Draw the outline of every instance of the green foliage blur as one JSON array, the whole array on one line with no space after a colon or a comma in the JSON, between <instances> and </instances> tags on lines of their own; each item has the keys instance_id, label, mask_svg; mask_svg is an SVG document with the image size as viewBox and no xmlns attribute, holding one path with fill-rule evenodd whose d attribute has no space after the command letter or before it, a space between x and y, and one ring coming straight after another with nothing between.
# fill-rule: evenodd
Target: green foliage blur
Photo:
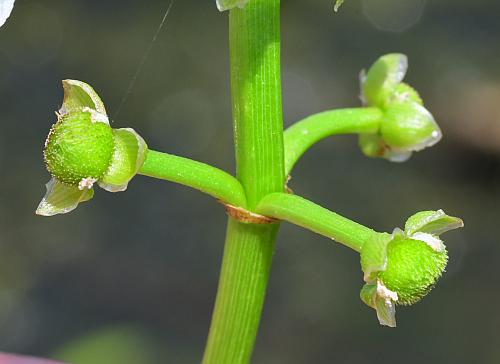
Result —
<instances>
[{"instance_id":1,"label":"green foliage blur","mask_svg":"<svg viewBox=\"0 0 500 364\"><path fill-rule=\"evenodd\" d=\"M169 1L19 0L0 34L0 350L71 360L74 364L195 363L201 358L216 290L226 219L223 208L206 195L172 184L136 176L125 193L113 194L98 190L94 199L71 214L46 219L33 214L49 179L41 158L44 141L62 100L61 79L72 78L90 83L101 95L115 126L136 128L152 148L197 159L234 172L228 68L227 13L219 13L213 0L177 0L163 29L119 114L117 109L164 13ZM418 305L398 310L398 329L380 327L373 312L358 299L362 280L358 255L321 237L284 223L281 231L254 360L257 364L368 364L386 363L431 364L500 363L498 289L500 198L500 2L489 0L349 0L334 14L332 0L282 0L282 70L285 125L321 110L359 105L358 73L382 54L398 51L408 55L410 63L407 81L417 89L443 130L444 139L432 148L416 154L403 165L363 157L353 136L332 138L317 145L298 163L289 186L297 193L380 231L392 231L416 211L440 209L465 220L466 228L445 236L451 258L448 268L435 290Z\"/></svg>"}]
</instances>

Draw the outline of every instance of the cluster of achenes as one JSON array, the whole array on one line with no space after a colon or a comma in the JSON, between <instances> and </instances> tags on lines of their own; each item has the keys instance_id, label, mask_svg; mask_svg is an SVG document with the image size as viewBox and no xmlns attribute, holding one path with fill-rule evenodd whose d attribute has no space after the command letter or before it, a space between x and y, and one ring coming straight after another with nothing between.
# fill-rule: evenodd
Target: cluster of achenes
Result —
<instances>
[{"instance_id":1,"label":"cluster of achenes","mask_svg":"<svg viewBox=\"0 0 500 364\"><path fill-rule=\"evenodd\" d=\"M125 190L130 179L139 172L148 154L148 149L143 139L131 129L111 129L103 103L92 87L80 81L64 80L64 103L57 114L57 121L53 126L46 141L44 155L47 168L53 177L47 185L47 192L37 210L38 214L48 216L71 211L81 202L89 200L93 195L93 187L96 183L107 191L116 192ZM365 284L361 292L361 298L369 306L375 309L381 325L395 326L395 305L409 305L418 301L428 293L444 270L448 259L445 247L438 235L464 225L462 221L439 210L421 212L410 217L406 223L404 231L396 228L392 234L373 232L366 241L358 242ZM365 154L372 157L381 157L394 161L405 161L413 152L435 144L441 138L441 132L432 116L423 106L422 100L410 86L402 82L407 68L407 58L400 54L390 54L380 58L367 72L361 74L361 91L364 108L377 110L380 120L373 132L361 134L359 138L360 147ZM273 218L292 221L316 231L307 221L294 220L278 213ZM342 238L337 238L334 226L330 237L342 242ZM285 142L285 156L288 147ZM294 203L301 203L299 198Z\"/></svg>"}]
</instances>

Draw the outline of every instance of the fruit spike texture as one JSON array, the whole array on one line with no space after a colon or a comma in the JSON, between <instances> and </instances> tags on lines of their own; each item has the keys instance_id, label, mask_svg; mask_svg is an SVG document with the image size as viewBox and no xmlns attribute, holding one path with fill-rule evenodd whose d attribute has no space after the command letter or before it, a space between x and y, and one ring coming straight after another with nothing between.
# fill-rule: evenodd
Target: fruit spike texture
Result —
<instances>
[{"instance_id":1,"label":"fruit spike texture","mask_svg":"<svg viewBox=\"0 0 500 364\"><path fill-rule=\"evenodd\" d=\"M45 162L49 171L57 180L70 185L77 185L84 178L91 177L99 181L109 168L114 148L113 136L111 127L105 123L92 121L91 113L82 111L60 116L56 124L54 124L48 136L45 146L44 154Z\"/></svg>"},{"instance_id":2,"label":"fruit spike texture","mask_svg":"<svg viewBox=\"0 0 500 364\"><path fill-rule=\"evenodd\" d=\"M397 305L410 305L416 303L428 293L442 274L446 266L448 258L446 250L440 252L436 251L423 241L410 239L398 239L389 243L388 247L387 264L386 270L380 273L379 277L387 288L398 294Z\"/></svg>"}]
</instances>

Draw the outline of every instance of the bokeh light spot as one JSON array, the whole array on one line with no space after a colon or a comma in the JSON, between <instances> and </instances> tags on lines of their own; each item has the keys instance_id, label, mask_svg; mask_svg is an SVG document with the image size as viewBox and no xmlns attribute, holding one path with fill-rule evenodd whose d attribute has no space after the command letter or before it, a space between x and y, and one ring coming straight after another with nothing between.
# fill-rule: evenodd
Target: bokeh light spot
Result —
<instances>
[{"instance_id":1,"label":"bokeh light spot","mask_svg":"<svg viewBox=\"0 0 500 364\"><path fill-rule=\"evenodd\" d=\"M364 14L373 25L378 29L391 32L402 32L414 26L419 20L423 13L426 4L426 0L363 0L362 5Z\"/></svg>"}]
</instances>

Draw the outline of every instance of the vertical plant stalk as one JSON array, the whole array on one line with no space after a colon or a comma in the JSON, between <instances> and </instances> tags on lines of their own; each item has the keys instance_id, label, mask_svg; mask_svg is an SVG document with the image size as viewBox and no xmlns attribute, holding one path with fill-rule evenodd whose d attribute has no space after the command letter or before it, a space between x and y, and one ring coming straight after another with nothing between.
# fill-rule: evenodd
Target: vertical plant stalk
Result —
<instances>
[{"instance_id":1,"label":"vertical plant stalk","mask_svg":"<svg viewBox=\"0 0 500 364\"><path fill-rule=\"evenodd\" d=\"M231 84L237 169L237 176L246 192L248 210L253 210L261 198L271 192L282 192L284 188L284 163L280 68L280 0L251 0L244 9L231 9L229 25L231 69ZM279 227L278 223L261 225L245 224L229 218L220 281L203 364L242 364L250 361L259 325L275 244L276 233Z\"/></svg>"}]
</instances>

